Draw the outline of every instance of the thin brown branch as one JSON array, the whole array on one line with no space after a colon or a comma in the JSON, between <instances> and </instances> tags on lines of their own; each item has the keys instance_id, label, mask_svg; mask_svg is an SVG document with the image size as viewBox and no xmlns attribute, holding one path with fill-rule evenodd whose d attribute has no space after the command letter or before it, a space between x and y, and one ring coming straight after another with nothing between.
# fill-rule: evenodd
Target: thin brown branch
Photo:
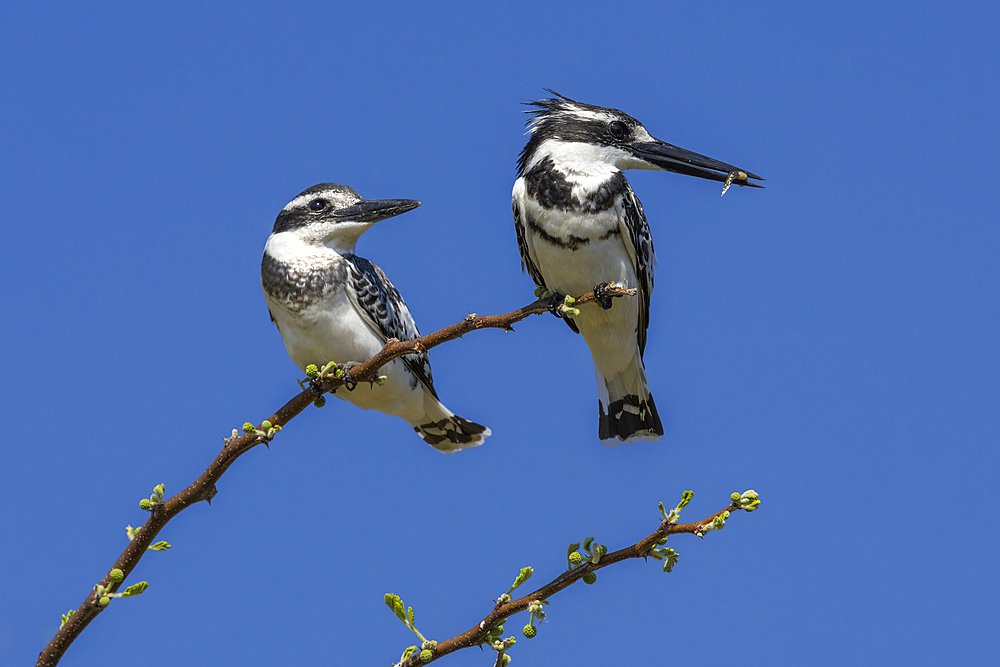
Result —
<instances>
[{"instance_id":1,"label":"thin brown branch","mask_svg":"<svg viewBox=\"0 0 1000 667\"><path fill-rule=\"evenodd\" d=\"M698 522L683 524L669 524L664 520L656 531L635 544L602 556L597 565L587 562L561 574L551 581L525 596L505 603L497 603L492 611L476 625L460 635L438 642L433 651L433 660L463 648L482 645L487 639L491 629L508 617L527 610L531 602L545 600L579 580L589 573L631 558L646 558L659 540L670 535L688 533L703 536L705 532L704 527L712 523L715 518L727 512L733 513L741 508L734 503ZM408 659L398 663L393 667L417 667L424 664L415 653Z\"/></svg>"},{"instance_id":2,"label":"thin brown branch","mask_svg":"<svg viewBox=\"0 0 1000 667\"><path fill-rule=\"evenodd\" d=\"M264 441L258 434L246 434L226 439L222 450L203 473L189 486L153 509L149 518L109 570L119 568L127 579L163 527L182 510L202 500L210 500L216 493L215 484L232 464L243 454ZM550 311L548 299L540 299L516 311L502 315L482 316L471 314L456 324L409 341L390 340L380 352L351 370L352 377L358 381L372 381L377 378L379 369L393 359L409 354L417 354L476 330L491 328L513 331L513 324L531 315ZM92 589L78 608L61 627L39 655L35 667L50 667L56 665L73 641L104 608L98 606L96 593ZM284 425L315 401L316 394L308 388L290 400L268 419L274 425ZM324 378L316 381L325 392L343 385L342 379ZM635 295L635 289L612 288L606 291L607 296L618 297ZM116 592L122 583L114 584L106 573L99 583L110 592ZM575 299L578 305L596 300L592 292Z\"/></svg>"}]
</instances>

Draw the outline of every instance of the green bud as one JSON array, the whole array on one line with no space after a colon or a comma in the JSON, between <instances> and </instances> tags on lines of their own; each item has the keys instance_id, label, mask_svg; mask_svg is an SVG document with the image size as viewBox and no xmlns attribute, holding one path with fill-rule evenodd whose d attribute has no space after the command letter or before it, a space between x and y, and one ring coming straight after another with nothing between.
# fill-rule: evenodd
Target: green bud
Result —
<instances>
[{"instance_id":1,"label":"green bud","mask_svg":"<svg viewBox=\"0 0 1000 667\"><path fill-rule=\"evenodd\" d=\"M751 512L759 508L760 503L759 494L752 489L746 491L737 499L734 498L734 504L738 504L740 508L748 512ZM733 495L736 496L735 492Z\"/></svg>"},{"instance_id":2,"label":"green bud","mask_svg":"<svg viewBox=\"0 0 1000 667\"><path fill-rule=\"evenodd\" d=\"M110 604L111 598L107 596L103 596L99 598L97 603L99 607L103 608L108 606Z\"/></svg>"},{"instance_id":3,"label":"green bud","mask_svg":"<svg viewBox=\"0 0 1000 667\"><path fill-rule=\"evenodd\" d=\"M425 649L420 652L419 657L421 661L426 663L431 661L433 656L433 652L429 649Z\"/></svg>"},{"instance_id":4,"label":"green bud","mask_svg":"<svg viewBox=\"0 0 1000 667\"><path fill-rule=\"evenodd\" d=\"M578 317L580 314L580 309L565 305L561 305L558 309L560 313L565 317L572 318Z\"/></svg>"},{"instance_id":5,"label":"green bud","mask_svg":"<svg viewBox=\"0 0 1000 667\"><path fill-rule=\"evenodd\" d=\"M313 403L315 407L320 408L326 406L326 398L322 396L317 396Z\"/></svg>"},{"instance_id":6,"label":"green bud","mask_svg":"<svg viewBox=\"0 0 1000 667\"><path fill-rule=\"evenodd\" d=\"M120 583L124 579L124 575L123 571L117 568L113 568L109 573L109 577L112 582L116 583Z\"/></svg>"},{"instance_id":7,"label":"green bud","mask_svg":"<svg viewBox=\"0 0 1000 667\"><path fill-rule=\"evenodd\" d=\"M242 426L243 433L247 434L256 433L256 427L251 423L247 422Z\"/></svg>"},{"instance_id":8,"label":"green bud","mask_svg":"<svg viewBox=\"0 0 1000 667\"><path fill-rule=\"evenodd\" d=\"M584 575L583 580L586 584L593 584L597 581L597 576L595 572L590 572Z\"/></svg>"},{"instance_id":9,"label":"green bud","mask_svg":"<svg viewBox=\"0 0 1000 667\"><path fill-rule=\"evenodd\" d=\"M505 667L511 663L512 657L508 654L505 653L502 658L502 665Z\"/></svg>"},{"instance_id":10,"label":"green bud","mask_svg":"<svg viewBox=\"0 0 1000 667\"><path fill-rule=\"evenodd\" d=\"M524 626L523 631L524 636L529 639L536 636L537 630L535 626L531 624Z\"/></svg>"},{"instance_id":11,"label":"green bud","mask_svg":"<svg viewBox=\"0 0 1000 667\"><path fill-rule=\"evenodd\" d=\"M141 509L149 511L152 507L152 502L148 499L144 497L139 504Z\"/></svg>"},{"instance_id":12,"label":"green bud","mask_svg":"<svg viewBox=\"0 0 1000 667\"><path fill-rule=\"evenodd\" d=\"M305 372L308 377L313 378L319 375L319 371L318 367L314 364L310 364L306 366Z\"/></svg>"},{"instance_id":13,"label":"green bud","mask_svg":"<svg viewBox=\"0 0 1000 667\"><path fill-rule=\"evenodd\" d=\"M261 426L261 430L266 431L272 428L272 425L270 421L266 420L262 422Z\"/></svg>"},{"instance_id":14,"label":"green bud","mask_svg":"<svg viewBox=\"0 0 1000 667\"><path fill-rule=\"evenodd\" d=\"M576 566L581 564L583 560L582 555L577 551L573 551L569 556L569 561L572 566Z\"/></svg>"}]
</instances>

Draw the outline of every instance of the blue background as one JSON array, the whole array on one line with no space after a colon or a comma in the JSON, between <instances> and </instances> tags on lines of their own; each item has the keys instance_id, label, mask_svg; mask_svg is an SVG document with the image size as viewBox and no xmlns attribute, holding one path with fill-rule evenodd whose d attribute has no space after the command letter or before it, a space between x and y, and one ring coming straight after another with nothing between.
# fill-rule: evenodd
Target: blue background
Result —
<instances>
[{"instance_id":1,"label":"blue background","mask_svg":"<svg viewBox=\"0 0 1000 667\"><path fill-rule=\"evenodd\" d=\"M634 542L658 527L657 501L674 505L685 488L697 492L682 519L699 520L726 505L730 492L754 488L763 496L759 513L735 515L721 533L671 538L682 559L671 575L653 561L624 563L554 597L536 638L513 647L514 665L665 661L696 665L982 664L996 659L999 541L990 511L998 492L998 103L996 3L661 3L404 3L363 7L318 3L46 3L7 4L0 30L2 58L3 362L4 435L0 565L9 586L0 613L0 653L5 664L29 664L126 545L124 526L145 521L137 503L160 481L173 495L200 475L232 428L267 417L297 391L295 370L267 313L259 287L259 257L276 214L298 191L325 180L348 184L368 198L419 198L420 209L374 226L357 247L390 275L426 333L474 313L505 313L533 300L531 280L520 273L509 203L528 102L549 87L578 100L623 109L642 121L655 137L764 175L768 190L733 189L720 200L721 184L658 172L628 172L650 221L659 259L645 362L667 432L662 442L607 450L596 439L597 403L592 364L584 342L551 316L530 318L510 333L479 331L432 353L438 393L452 410L494 429L485 447L446 457L422 443L402 421L333 401L294 420L270 447L248 452L222 479L214 502L187 509L160 534L174 549L146 556L129 580L152 584L142 597L114 602L71 647L62 664L390 664L415 639L382 603L388 590L415 607L418 629L439 641L475 625L526 564L540 585L564 569L566 544L592 535L613 550ZM450 665L492 665L492 653L469 649L447 658Z\"/></svg>"}]
</instances>

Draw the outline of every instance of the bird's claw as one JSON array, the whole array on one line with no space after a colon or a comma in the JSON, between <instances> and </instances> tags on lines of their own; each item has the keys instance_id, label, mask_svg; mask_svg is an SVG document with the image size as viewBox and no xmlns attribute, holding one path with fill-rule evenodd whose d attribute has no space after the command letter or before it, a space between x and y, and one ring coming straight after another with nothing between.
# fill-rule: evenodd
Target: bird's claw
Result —
<instances>
[{"instance_id":1,"label":"bird's claw","mask_svg":"<svg viewBox=\"0 0 1000 667\"><path fill-rule=\"evenodd\" d=\"M355 381L350 372L350 370L360 365L358 362L346 362L337 366L338 375L342 381L344 386L349 392L354 390L357 385L357 381Z\"/></svg>"},{"instance_id":2,"label":"bird's claw","mask_svg":"<svg viewBox=\"0 0 1000 667\"><path fill-rule=\"evenodd\" d=\"M609 290L616 287L615 283L604 282L594 287L593 293L594 291L595 300L605 311L612 307L613 303L612 296L609 294Z\"/></svg>"},{"instance_id":3,"label":"bird's claw","mask_svg":"<svg viewBox=\"0 0 1000 667\"><path fill-rule=\"evenodd\" d=\"M562 319L564 316L562 310L565 300L565 295L557 293L551 293L547 301L548 310L555 316Z\"/></svg>"},{"instance_id":4,"label":"bird's claw","mask_svg":"<svg viewBox=\"0 0 1000 667\"><path fill-rule=\"evenodd\" d=\"M307 383L310 390L315 396L318 399L322 397L325 392L320 388L319 384L315 378L311 378ZM334 389L331 393L335 393Z\"/></svg>"}]
</instances>

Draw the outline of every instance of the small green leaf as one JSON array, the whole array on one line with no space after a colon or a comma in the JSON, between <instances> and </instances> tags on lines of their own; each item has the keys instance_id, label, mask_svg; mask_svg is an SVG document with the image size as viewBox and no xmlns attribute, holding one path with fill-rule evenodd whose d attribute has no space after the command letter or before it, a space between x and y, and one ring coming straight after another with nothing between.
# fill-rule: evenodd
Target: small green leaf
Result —
<instances>
[{"instance_id":1,"label":"small green leaf","mask_svg":"<svg viewBox=\"0 0 1000 667\"><path fill-rule=\"evenodd\" d=\"M592 564L598 564L600 560L607 552L607 548L605 545L595 544L593 547L593 554L591 560Z\"/></svg>"},{"instance_id":2,"label":"small green leaf","mask_svg":"<svg viewBox=\"0 0 1000 667\"><path fill-rule=\"evenodd\" d=\"M521 569L512 586L510 590L515 589L530 578L533 572L532 568L529 566Z\"/></svg>"},{"instance_id":3,"label":"small green leaf","mask_svg":"<svg viewBox=\"0 0 1000 667\"><path fill-rule=\"evenodd\" d=\"M127 588L121 595L123 597L128 597L138 595L145 591L149 585L147 581L143 581L132 585Z\"/></svg>"},{"instance_id":4,"label":"small green leaf","mask_svg":"<svg viewBox=\"0 0 1000 667\"><path fill-rule=\"evenodd\" d=\"M682 492L682 499L676 509L682 509L687 506L693 497L694 493L695 492L692 490Z\"/></svg>"},{"instance_id":5,"label":"small green leaf","mask_svg":"<svg viewBox=\"0 0 1000 667\"><path fill-rule=\"evenodd\" d=\"M665 560L663 567L663 572L671 572L673 567L679 561L679 554L671 548L663 550Z\"/></svg>"},{"instance_id":6,"label":"small green leaf","mask_svg":"<svg viewBox=\"0 0 1000 667\"><path fill-rule=\"evenodd\" d=\"M385 603L402 622L406 623L405 608L399 596L389 593L385 593Z\"/></svg>"}]
</instances>

